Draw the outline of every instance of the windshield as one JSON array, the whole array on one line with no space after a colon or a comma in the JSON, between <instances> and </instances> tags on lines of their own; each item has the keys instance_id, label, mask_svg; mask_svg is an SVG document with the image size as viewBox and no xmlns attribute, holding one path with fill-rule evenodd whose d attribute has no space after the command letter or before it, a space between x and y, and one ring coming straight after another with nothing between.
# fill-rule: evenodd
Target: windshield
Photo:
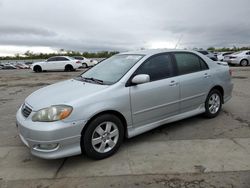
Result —
<instances>
[{"instance_id":1,"label":"windshield","mask_svg":"<svg viewBox=\"0 0 250 188\"><path fill-rule=\"evenodd\" d=\"M89 78L101 81L105 84L113 84L120 80L127 72L127 71L135 65L143 56L141 55L133 55L124 54L120 55L116 55L109 58L103 61L87 71L80 76L84 78Z\"/></svg>"}]
</instances>

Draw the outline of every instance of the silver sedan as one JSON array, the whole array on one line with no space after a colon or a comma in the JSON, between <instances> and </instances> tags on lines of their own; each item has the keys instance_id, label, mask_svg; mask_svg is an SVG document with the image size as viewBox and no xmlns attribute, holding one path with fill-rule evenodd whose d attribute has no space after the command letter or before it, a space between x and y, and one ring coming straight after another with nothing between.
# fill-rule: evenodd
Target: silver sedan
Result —
<instances>
[{"instance_id":1,"label":"silver sedan","mask_svg":"<svg viewBox=\"0 0 250 188\"><path fill-rule=\"evenodd\" d=\"M121 53L103 61L76 78L60 82L40 89L29 95L16 114L18 132L23 143L27 145L33 155L43 158L50 159L66 157L83 153L89 157L96 159L101 159L110 156L116 152L125 137L130 138L164 124L180 120L194 115L203 114L209 118L215 118L219 113L223 103L227 102L231 97L233 85L231 81L231 73L227 64L222 62L215 63L207 57L195 51L179 50L147 50Z\"/></svg>"}]
</instances>

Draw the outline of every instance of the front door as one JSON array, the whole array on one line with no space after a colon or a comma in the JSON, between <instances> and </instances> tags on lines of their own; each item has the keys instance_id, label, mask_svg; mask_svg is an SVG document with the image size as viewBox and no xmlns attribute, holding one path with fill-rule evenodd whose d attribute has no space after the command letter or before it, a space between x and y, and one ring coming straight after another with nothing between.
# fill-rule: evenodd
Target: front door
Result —
<instances>
[{"instance_id":1,"label":"front door","mask_svg":"<svg viewBox=\"0 0 250 188\"><path fill-rule=\"evenodd\" d=\"M166 53L167 54L162 54L151 57L142 64L137 70L134 74L134 76L140 74L148 74L150 77L150 82L138 85L130 86L130 93L133 123L134 127L138 127L161 120L166 118L177 114L179 110L179 82L175 76L174 65L172 59L170 55Z\"/></svg>"},{"instance_id":2,"label":"front door","mask_svg":"<svg viewBox=\"0 0 250 188\"><path fill-rule=\"evenodd\" d=\"M57 59L57 57L52 57L48 59L45 63L45 70L55 70L55 66Z\"/></svg>"}]
</instances>

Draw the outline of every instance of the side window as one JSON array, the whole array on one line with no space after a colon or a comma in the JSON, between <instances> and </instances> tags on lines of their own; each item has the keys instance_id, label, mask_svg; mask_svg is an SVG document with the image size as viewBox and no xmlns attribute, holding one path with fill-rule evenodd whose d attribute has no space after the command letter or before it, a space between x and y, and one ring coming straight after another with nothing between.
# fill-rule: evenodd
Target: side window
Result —
<instances>
[{"instance_id":1,"label":"side window","mask_svg":"<svg viewBox=\"0 0 250 188\"><path fill-rule=\"evenodd\" d=\"M64 57L62 57L62 61L69 61L69 59Z\"/></svg>"},{"instance_id":2,"label":"side window","mask_svg":"<svg viewBox=\"0 0 250 188\"><path fill-rule=\"evenodd\" d=\"M202 70L206 70L209 69L208 66L204 61L205 60L203 60L200 58L199 57L200 65Z\"/></svg>"},{"instance_id":3,"label":"side window","mask_svg":"<svg viewBox=\"0 0 250 188\"><path fill-rule=\"evenodd\" d=\"M48 62L51 61L56 61L57 59L57 57L52 57L47 60Z\"/></svg>"},{"instance_id":4,"label":"side window","mask_svg":"<svg viewBox=\"0 0 250 188\"><path fill-rule=\"evenodd\" d=\"M64 57L57 57L57 61L68 61L68 59Z\"/></svg>"},{"instance_id":5,"label":"side window","mask_svg":"<svg viewBox=\"0 0 250 188\"><path fill-rule=\"evenodd\" d=\"M148 60L147 60L137 69L136 74L148 74L150 77L150 81L154 81L166 78L172 77L174 74L173 64L170 55L166 54L165 54L161 55L158 55L153 57Z\"/></svg>"},{"instance_id":6,"label":"side window","mask_svg":"<svg viewBox=\"0 0 250 188\"><path fill-rule=\"evenodd\" d=\"M179 75L181 75L196 72L203 70L209 69L208 68L206 64L206 63L197 56L193 54L189 53L176 53L174 54L176 61Z\"/></svg>"}]
</instances>

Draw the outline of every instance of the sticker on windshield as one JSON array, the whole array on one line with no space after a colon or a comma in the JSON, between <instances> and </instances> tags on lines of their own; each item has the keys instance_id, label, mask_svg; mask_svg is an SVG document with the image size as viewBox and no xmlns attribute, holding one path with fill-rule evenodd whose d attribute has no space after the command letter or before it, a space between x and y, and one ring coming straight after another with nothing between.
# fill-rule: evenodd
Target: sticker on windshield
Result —
<instances>
[{"instance_id":1,"label":"sticker on windshield","mask_svg":"<svg viewBox=\"0 0 250 188\"><path fill-rule=\"evenodd\" d=\"M133 60L139 60L141 57L142 56L130 55L126 57L126 59Z\"/></svg>"}]
</instances>

